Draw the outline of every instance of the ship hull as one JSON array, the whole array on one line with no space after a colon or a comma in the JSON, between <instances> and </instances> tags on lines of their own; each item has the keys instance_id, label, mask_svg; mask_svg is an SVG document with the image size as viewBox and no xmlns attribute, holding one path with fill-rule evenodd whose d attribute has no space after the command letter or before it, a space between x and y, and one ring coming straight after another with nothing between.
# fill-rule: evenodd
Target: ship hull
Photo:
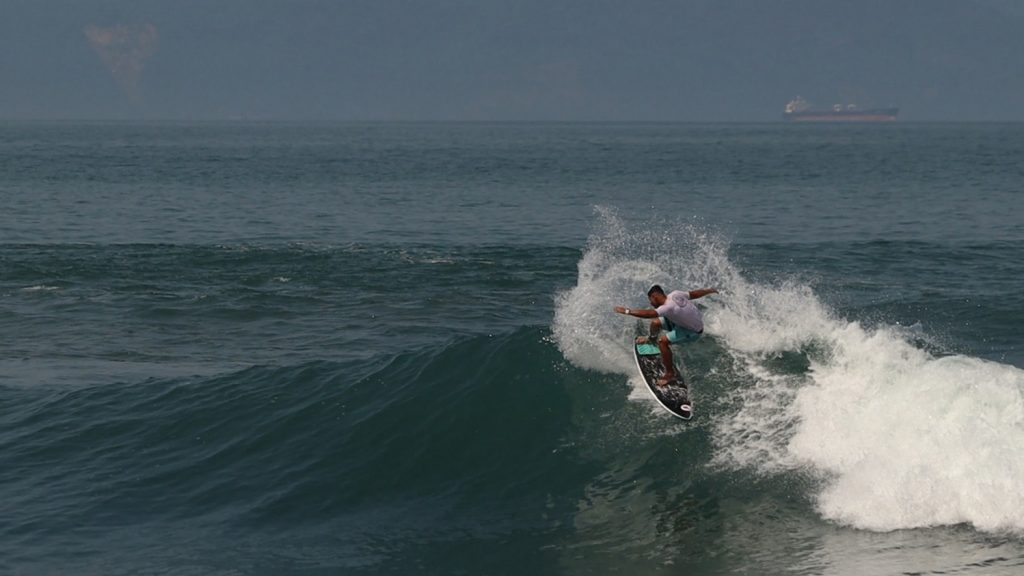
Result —
<instances>
[{"instance_id":1,"label":"ship hull","mask_svg":"<svg viewBox=\"0 0 1024 576\"><path fill-rule=\"evenodd\" d=\"M783 114L783 119L788 122L824 122L841 123L864 122L891 122L897 120L898 109L884 109L853 111L816 111L810 110L798 112L788 112Z\"/></svg>"}]
</instances>

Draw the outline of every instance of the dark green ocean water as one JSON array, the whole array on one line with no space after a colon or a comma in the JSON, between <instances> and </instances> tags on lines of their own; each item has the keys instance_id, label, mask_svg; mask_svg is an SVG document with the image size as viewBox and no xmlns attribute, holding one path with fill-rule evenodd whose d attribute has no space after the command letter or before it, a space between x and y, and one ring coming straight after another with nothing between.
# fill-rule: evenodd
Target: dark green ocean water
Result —
<instances>
[{"instance_id":1,"label":"dark green ocean water","mask_svg":"<svg viewBox=\"0 0 1024 576\"><path fill-rule=\"evenodd\" d=\"M1024 568L1024 124L842 126L598 124L146 124L0 123L0 574L1021 574ZM684 424L655 407L634 371L629 345L635 325L610 311L615 304L639 307L650 282L686 289L717 285L722 293L703 299L707 336L679 351L694 390L696 417Z\"/></svg>"}]
</instances>

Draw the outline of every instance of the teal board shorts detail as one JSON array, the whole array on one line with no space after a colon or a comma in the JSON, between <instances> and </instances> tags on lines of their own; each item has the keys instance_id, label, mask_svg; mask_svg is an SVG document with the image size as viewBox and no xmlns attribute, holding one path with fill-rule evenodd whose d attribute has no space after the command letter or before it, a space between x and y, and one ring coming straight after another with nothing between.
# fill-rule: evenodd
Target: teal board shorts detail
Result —
<instances>
[{"instance_id":1,"label":"teal board shorts detail","mask_svg":"<svg viewBox=\"0 0 1024 576\"><path fill-rule=\"evenodd\" d=\"M694 332L672 324L666 317L659 317L662 327L667 330L666 335L671 343L675 344L695 341L701 337L702 332Z\"/></svg>"}]
</instances>

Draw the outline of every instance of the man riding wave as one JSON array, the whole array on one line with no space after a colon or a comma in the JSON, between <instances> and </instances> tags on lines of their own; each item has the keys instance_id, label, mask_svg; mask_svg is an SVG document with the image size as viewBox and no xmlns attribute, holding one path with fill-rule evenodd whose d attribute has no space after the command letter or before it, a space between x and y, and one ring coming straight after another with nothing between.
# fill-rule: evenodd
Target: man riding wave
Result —
<instances>
[{"instance_id":1,"label":"man riding wave","mask_svg":"<svg viewBox=\"0 0 1024 576\"><path fill-rule=\"evenodd\" d=\"M657 339L665 372L657 382L658 386L665 386L678 376L675 370L670 345L695 341L701 337L704 327L701 313L692 300L718 292L713 288L705 288L689 291L676 290L666 294L660 285L654 284L646 294L653 309L632 309L620 306L613 307L615 312L641 318L651 318L650 327L650 337L638 337L637 342L642 343ZM658 335L664 329L665 333Z\"/></svg>"}]
</instances>

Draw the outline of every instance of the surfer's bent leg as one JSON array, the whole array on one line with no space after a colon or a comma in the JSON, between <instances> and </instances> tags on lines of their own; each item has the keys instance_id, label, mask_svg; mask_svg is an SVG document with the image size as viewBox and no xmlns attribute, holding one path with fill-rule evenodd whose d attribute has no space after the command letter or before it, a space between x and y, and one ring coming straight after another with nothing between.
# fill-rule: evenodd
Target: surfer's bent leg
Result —
<instances>
[{"instance_id":1,"label":"surfer's bent leg","mask_svg":"<svg viewBox=\"0 0 1024 576\"><path fill-rule=\"evenodd\" d=\"M658 338L658 342L664 367L664 372L663 377L667 380L673 380L676 376L673 361L672 352L670 346L670 341L668 335L664 334Z\"/></svg>"},{"instance_id":2,"label":"surfer's bent leg","mask_svg":"<svg viewBox=\"0 0 1024 576\"><path fill-rule=\"evenodd\" d=\"M662 325L660 318L656 318L650 321L650 330L649 334L652 339L656 336L661 329Z\"/></svg>"}]
</instances>

